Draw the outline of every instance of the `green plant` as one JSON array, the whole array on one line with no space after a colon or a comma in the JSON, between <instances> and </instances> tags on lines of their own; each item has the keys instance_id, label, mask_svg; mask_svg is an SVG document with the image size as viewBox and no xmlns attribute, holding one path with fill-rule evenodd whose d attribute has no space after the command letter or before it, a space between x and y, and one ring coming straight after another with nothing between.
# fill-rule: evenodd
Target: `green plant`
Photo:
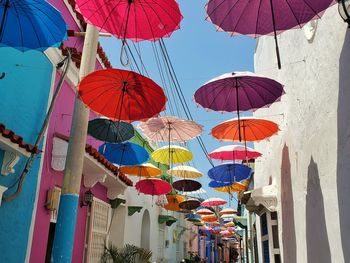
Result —
<instances>
[{"instance_id":1,"label":"green plant","mask_svg":"<svg viewBox=\"0 0 350 263\"><path fill-rule=\"evenodd\" d=\"M148 250L132 245L127 244L122 248L117 248L115 245L111 244L109 246L105 248L105 252L102 256L101 259L101 263L111 263L109 262L118 263L149 263L151 262L152 252Z\"/></svg>"}]
</instances>

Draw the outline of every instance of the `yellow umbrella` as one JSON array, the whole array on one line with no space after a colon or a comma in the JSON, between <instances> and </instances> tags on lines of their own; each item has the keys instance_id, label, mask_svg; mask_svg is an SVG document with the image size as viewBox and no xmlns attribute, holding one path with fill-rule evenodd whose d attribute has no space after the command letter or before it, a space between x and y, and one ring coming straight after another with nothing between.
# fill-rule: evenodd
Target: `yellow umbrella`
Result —
<instances>
[{"instance_id":1,"label":"yellow umbrella","mask_svg":"<svg viewBox=\"0 0 350 263\"><path fill-rule=\"evenodd\" d=\"M175 145L171 145L169 146L165 146L158 149L154 151L151 155L152 159L157 162L165 164L173 164L184 163L189 161L192 160L193 156L191 152L185 148Z\"/></svg>"},{"instance_id":2,"label":"yellow umbrella","mask_svg":"<svg viewBox=\"0 0 350 263\"><path fill-rule=\"evenodd\" d=\"M176 177L185 178L198 178L202 176L203 176L203 174L195 168L190 166L177 166L173 168L168 170L167 172L168 174Z\"/></svg>"},{"instance_id":3,"label":"yellow umbrella","mask_svg":"<svg viewBox=\"0 0 350 263\"><path fill-rule=\"evenodd\" d=\"M233 185L217 188L212 188L216 191L221 192L231 193L234 192L238 192L246 190L247 186L243 184L239 183L236 183L232 184Z\"/></svg>"},{"instance_id":4,"label":"yellow umbrella","mask_svg":"<svg viewBox=\"0 0 350 263\"><path fill-rule=\"evenodd\" d=\"M179 211L181 208L180 209L179 204L185 200L185 197L181 195L167 195L166 197L168 202L163 208L170 211Z\"/></svg>"},{"instance_id":5,"label":"yellow umbrella","mask_svg":"<svg viewBox=\"0 0 350 263\"><path fill-rule=\"evenodd\" d=\"M157 176L161 175L162 171L160 169L149 163L145 163L147 164L143 164L134 166L126 166L120 167L120 171L125 174L139 176L144 177L153 176Z\"/></svg>"}]
</instances>

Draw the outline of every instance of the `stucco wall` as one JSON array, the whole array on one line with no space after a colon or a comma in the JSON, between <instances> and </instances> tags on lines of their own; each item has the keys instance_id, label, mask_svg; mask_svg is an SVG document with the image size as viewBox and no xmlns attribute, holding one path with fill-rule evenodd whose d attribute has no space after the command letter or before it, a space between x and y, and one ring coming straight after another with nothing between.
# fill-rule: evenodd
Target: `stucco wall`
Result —
<instances>
[{"instance_id":1,"label":"stucco wall","mask_svg":"<svg viewBox=\"0 0 350 263\"><path fill-rule=\"evenodd\" d=\"M258 42L255 55L255 71L284 83L286 92L281 101L267 109L258 110L253 116L266 118L278 122L281 131L269 140L255 144L256 149L264 154L256 163L255 188L267 185L274 179L280 190L279 201L279 214L280 245L283 252L282 258L284 263L305 262L350 262L350 200L348 196L350 181L349 171L350 145L349 137L350 133L350 32L337 13L337 7L335 6L327 11L318 24L313 42L308 42L302 30L293 30L280 35L279 40L282 62L282 70L278 70L276 65L274 41L272 37L261 37Z\"/></svg>"},{"instance_id":2,"label":"stucco wall","mask_svg":"<svg viewBox=\"0 0 350 263\"><path fill-rule=\"evenodd\" d=\"M5 124L8 128L23 137L24 141L33 144L38 134L46 112L48 99L50 91L53 66L43 53L33 51L29 51L24 53L11 48L3 48L0 49L0 71L6 73L5 77L0 82L0 122ZM24 262L25 258L29 232L34 205L39 168L42 154L39 154L35 159L31 169L24 182L22 191L18 198L10 202L2 202L0 209L0 248L1 262ZM16 172L5 177L0 174L0 185L10 186L14 184L22 172L27 158L22 157L15 167ZM15 191L16 187L14 187L5 192L7 195Z\"/></svg>"}]
</instances>

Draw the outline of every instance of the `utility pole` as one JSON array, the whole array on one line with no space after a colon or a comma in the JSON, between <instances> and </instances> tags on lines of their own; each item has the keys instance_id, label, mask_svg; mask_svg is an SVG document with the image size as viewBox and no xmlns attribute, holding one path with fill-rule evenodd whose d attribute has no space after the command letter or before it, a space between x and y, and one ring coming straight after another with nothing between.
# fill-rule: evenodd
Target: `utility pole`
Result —
<instances>
[{"instance_id":1,"label":"utility pole","mask_svg":"<svg viewBox=\"0 0 350 263\"><path fill-rule=\"evenodd\" d=\"M79 100L77 91L76 95L74 111L72 119L71 131L70 136L66 161L64 175L63 184L54 239L51 262L58 263L67 263L72 262L72 255L74 243L74 238L80 191L86 140L89 114L89 109ZM92 72L95 68L98 40L98 30L93 26L88 24L86 31L79 74L80 79Z\"/></svg>"}]
</instances>

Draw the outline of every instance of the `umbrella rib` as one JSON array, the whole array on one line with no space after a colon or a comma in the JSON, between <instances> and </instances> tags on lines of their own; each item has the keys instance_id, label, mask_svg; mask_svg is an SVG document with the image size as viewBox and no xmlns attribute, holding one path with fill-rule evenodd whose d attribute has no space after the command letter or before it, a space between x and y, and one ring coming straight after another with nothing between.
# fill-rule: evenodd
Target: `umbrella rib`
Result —
<instances>
[{"instance_id":1,"label":"umbrella rib","mask_svg":"<svg viewBox=\"0 0 350 263\"><path fill-rule=\"evenodd\" d=\"M256 85L262 88L268 92L273 96L276 97L276 95L268 88L259 83L252 79L247 79L246 82L251 82ZM282 91L280 95L276 98L276 100L280 97L282 96L283 90L283 86L281 84L277 83L281 86L282 86ZM275 86L271 84L270 86L273 87ZM279 89L277 88L275 89L279 91Z\"/></svg>"},{"instance_id":2,"label":"umbrella rib","mask_svg":"<svg viewBox=\"0 0 350 263\"><path fill-rule=\"evenodd\" d=\"M174 19L172 15L171 15L172 13L168 11L168 9L160 5L157 1L153 0L151 0L154 4L158 5L169 17L174 23L175 24L177 24L177 21L175 20ZM149 6L155 14L157 14L158 18L159 21L162 22L160 19L160 18L154 9L150 6L152 5L150 3ZM176 9L172 8L172 6L168 5L169 7L173 9L173 11L179 11ZM170 3L170 1L168 2L169 1L164 1L161 3ZM177 13L180 15L181 17L181 13ZM169 33L171 33L170 31Z\"/></svg>"},{"instance_id":3,"label":"umbrella rib","mask_svg":"<svg viewBox=\"0 0 350 263\"><path fill-rule=\"evenodd\" d=\"M258 34L257 35L258 30L258 26L260 15L259 17L260 13L262 0L259 0L259 3L257 16L256 23L255 34L255 38L256 38Z\"/></svg>"},{"instance_id":4,"label":"umbrella rib","mask_svg":"<svg viewBox=\"0 0 350 263\"><path fill-rule=\"evenodd\" d=\"M243 87L243 91L246 96L246 97L248 100L251 107L250 109L254 109L257 107L254 107L254 105L251 100L249 95L248 94L245 87L244 89ZM254 86L249 85L250 84L245 81L246 85L247 85L260 97L265 104L266 106L266 103L262 96L255 90Z\"/></svg>"},{"instance_id":5,"label":"umbrella rib","mask_svg":"<svg viewBox=\"0 0 350 263\"><path fill-rule=\"evenodd\" d=\"M151 24L148 16L146 11L142 5L143 4L140 4L141 8L145 15L146 19L148 23L149 28L153 37L154 38L155 38L155 34L154 34L152 25ZM156 14L157 17L159 15L149 6L151 5L147 6ZM160 20L159 17L158 20Z\"/></svg>"}]
</instances>

